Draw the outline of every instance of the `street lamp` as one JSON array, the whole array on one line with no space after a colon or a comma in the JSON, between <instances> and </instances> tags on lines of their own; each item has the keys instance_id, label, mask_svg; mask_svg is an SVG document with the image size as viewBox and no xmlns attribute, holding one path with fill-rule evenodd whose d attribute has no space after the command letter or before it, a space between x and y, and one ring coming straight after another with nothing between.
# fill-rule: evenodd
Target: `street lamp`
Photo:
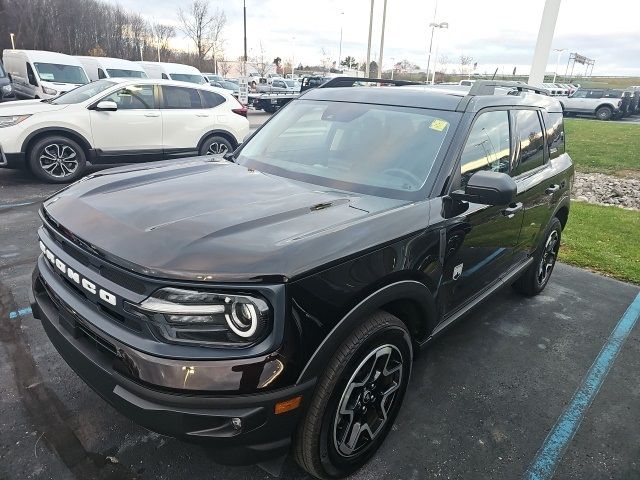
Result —
<instances>
[{"instance_id":1,"label":"street lamp","mask_svg":"<svg viewBox=\"0 0 640 480\"><path fill-rule=\"evenodd\" d=\"M343 32L343 25L344 11L340 11L339 13L340 17L340 35L339 50L339 54L337 68L339 71L341 64L341 52L342 48Z\"/></svg>"},{"instance_id":2,"label":"street lamp","mask_svg":"<svg viewBox=\"0 0 640 480\"><path fill-rule=\"evenodd\" d=\"M14 33L10 33L11 42L12 46L12 49L15 50L15 35Z\"/></svg>"},{"instance_id":3,"label":"street lamp","mask_svg":"<svg viewBox=\"0 0 640 480\"><path fill-rule=\"evenodd\" d=\"M558 52L557 59L556 67L554 73L554 75L552 83L554 83L556 82L556 78L559 66L559 62L561 57L562 52L568 50L565 48L559 49L555 48L557 49L553 49L553 51L557 51Z\"/></svg>"},{"instance_id":4,"label":"street lamp","mask_svg":"<svg viewBox=\"0 0 640 480\"><path fill-rule=\"evenodd\" d=\"M294 72L295 66L294 68L295 58L295 44L296 36L292 37L292 44L293 46L291 64L291 77L293 80L294 76Z\"/></svg>"},{"instance_id":5,"label":"street lamp","mask_svg":"<svg viewBox=\"0 0 640 480\"><path fill-rule=\"evenodd\" d=\"M429 25L432 29L432 40L429 53L429 58L431 58L431 46L433 42L433 33L436 28L441 29L448 29L449 27L448 22L444 22L438 23L433 22ZM434 59L433 65L434 63L432 78L430 83L434 85L436 71L437 67L437 57L439 44L437 41ZM428 81L429 71L427 71L427 79Z\"/></svg>"}]
</instances>

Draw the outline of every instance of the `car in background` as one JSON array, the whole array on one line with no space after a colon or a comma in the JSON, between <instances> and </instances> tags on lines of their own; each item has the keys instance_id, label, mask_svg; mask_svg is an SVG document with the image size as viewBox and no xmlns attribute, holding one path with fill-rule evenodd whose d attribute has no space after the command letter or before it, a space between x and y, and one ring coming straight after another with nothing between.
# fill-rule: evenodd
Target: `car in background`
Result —
<instances>
[{"instance_id":1,"label":"car in background","mask_svg":"<svg viewBox=\"0 0 640 480\"><path fill-rule=\"evenodd\" d=\"M557 84L551 83L542 83L542 87L547 91L550 96L568 96L570 91L566 88Z\"/></svg>"},{"instance_id":2,"label":"car in background","mask_svg":"<svg viewBox=\"0 0 640 480\"><path fill-rule=\"evenodd\" d=\"M0 102L15 100L16 98L11 81L9 77L4 70L2 62L0 60Z\"/></svg>"},{"instance_id":3,"label":"car in background","mask_svg":"<svg viewBox=\"0 0 640 480\"><path fill-rule=\"evenodd\" d=\"M202 85L208 83L202 74L197 68L187 65L175 63L139 61L137 63L142 67L147 74L149 78L156 79L162 79L180 81Z\"/></svg>"},{"instance_id":4,"label":"car in background","mask_svg":"<svg viewBox=\"0 0 640 480\"><path fill-rule=\"evenodd\" d=\"M224 80L224 77L220 75L211 73L202 73L202 74L206 81L210 83L211 84L212 82Z\"/></svg>"},{"instance_id":5,"label":"car in background","mask_svg":"<svg viewBox=\"0 0 640 480\"><path fill-rule=\"evenodd\" d=\"M94 164L109 164L151 161L198 155L223 154L238 147L250 130L245 109L230 93L223 90L181 82L157 79L103 79L80 87L57 98L45 101L0 103L0 167L28 169L41 180L52 183L66 183L79 179L85 172L87 162Z\"/></svg>"},{"instance_id":6,"label":"car in background","mask_svg":"<svg viewBox=\"0 0 640 480\"><path fill-rule=\"evenodd\" d=\"M331 77L313 76L302 77L300 92L303 92L310 89L315 88L331 80Z\"/></svg>"},{"instance_id":7,"label":"car in background","mask_svg":"<svg viewBox=\"0 0 640 480\"><path fill-rule=\"evenodd\" d=\"M301 84L295 79L284 79L284 81L287 86L287 88L294 92L300 92L301 88Z\"/></svg>"},{"instance_id":8,"label":"car in background","mask_svg":"<svg viewBox=\"0 0 640 480\"><path fill-rule=\"evenodd\" d=\"M257 84L256 88L257 92L261 93L284 92L289 92L293 93L294 91L293 87L289 87L286 82L285 78L273 78L270 83L261 83Z\"/></svg>"},{"instance_id":9,"label":"car in background","mask_svg":"<svg viewBox=\"0 0 640 480\"><path fill-rule=\"evenodd\" d=\"M14 50L6 49L3 53L3 61L6 71L10 76L17 99L47 99L56 97L80 86L89 83L89 78L79 60L72 56L54 52L35 50Z\"/></svg>"},{"instance_id":10,"label":"car in background","mask_svg":"<svg viewBox=\"0 0 640 480\"><path fill-rule=\"evenodd\" d=\"M623 114L623 98L624 94L623 90L615 89L607 89L597 88L593 89L585 88L580 88L568 97L560 99L561 104L565 115L571 115L578 114L582 115L593 116L601 120L608 120L621 117Z\"/></svg>"},{"instance_id":11,"label":"car in background","mask_svg":"<svg viewBox=\"0 0 640 480\"><path fill-rule=\"evenodd\" d=\"M214 81L210 82L210 85L214 87L221 88L228 90L234 95L237 96L239 93L239 84L229 81L223 79L223 80Z\"/></svg>"},{"instance_id":12,"label":"car in background","mask_svg":"<svg viewBox=\"0 0 640 480\"><path fill-rule=\"evenodd\" d=\"M116 58L106 57L76 56L76 57L84 67L87 74L91 81L95 81L106 78L149 78L145 71L138 63L126 60Z\"/></svg>"}]
</instances>

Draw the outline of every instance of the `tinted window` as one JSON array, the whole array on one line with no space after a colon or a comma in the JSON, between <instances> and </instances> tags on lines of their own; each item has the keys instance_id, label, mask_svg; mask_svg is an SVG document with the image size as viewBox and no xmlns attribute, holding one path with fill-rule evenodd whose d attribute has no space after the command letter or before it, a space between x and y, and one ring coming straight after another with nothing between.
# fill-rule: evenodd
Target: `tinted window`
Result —
<instances>
[{"instance_id":1,"label":"tinted window","mask_svg":"<svg viewBox=\"0 0 640 480\"><path fill-rule=\"evenodd\" d=\"M98 78L101 79L107 78L103 70L99 68L98 71Z\"/></svg>"},{"instance_id":2,"label":"tinted window","mask_svg":"<svg viewBox=\"0 0 640 480\"><path fill-rule=\"evenodd\" d=\"M623 94L623 90L608 90L610 91L605 91L603 95L603 98L622 98Z\"/></svg>"},{"instance_id":3,"label":"tinted window","mask_svg":"<svg viewBox=\"0 0 640 480\"><path fill-rule=\"evenodd\" d=\"M565 149L564 129L562 113L558 112L548 113L547 118L547 140L549 147L550 158L552 159L557 157L564 153Z\"/></svg>"},{"instance_id":4,"label":"tinted window","mask_svg":"<svg viewBox=\"0 0 640 480\"><path fill-rule=\"evenodd\" d=\"M202 90L201 89L200 93L202 97L203 108L213 108L225 102L225 98L221 95L217 94L218 93Z\"/></svg>"},{"instance_id":5,"label":"tinted window","mask_svg":"<svg viewBox=\"0 0 640 480\"><path fill-rule=\"evenodd\" d=\"M162 86L162 88L164 99L164 108L169 109L198 109L202 108L200 96L197 90L189 88L170 86Z\"/></svg>"},{"instance_id":6,"label":"tinted window","mask_svg":"<svg viewBox=\"0 0 640 480\"><path fill-rule=\"evenodd\" d=\"M29 83L34 86L38 86L38 83L36 79L35 75L31 66L29 63L26 64L27 68L27 74Z\"/></svg>"},{"instance_id":7,"label":"tinted window","mask_svg":"<svg viewBox=\"0 0 640 480\"><path fill-rule=\"evenodd\" d=\"M450 112L402 107L339 102L298 100L289 104L260 129L244 147L239 155L238 163L257 170L327 187L395 198L416 198L415 194L425 182L443 145L447 144L448 132L454 129L460 115Z\"/></svg>"},{"instance_id":8,"label":"tinted window","mask_svg":"<svg viewBox=\"0 0 640 480\"><path fill-rule=\"evenodd\" d=\"M476 120L471 130L461 157L461 166L462 184L465 185L472 174L481 170L488 170L508 173L510 160L510 134L509 119L507 111L492 111L480 115Z\"/></svg>"},{"instance_id":9,"label":"tinted window","mask_svg":"<svg viewBox=\"0 0 640 480\"><path fill-rule=\"evenodd\" d=\"M539 116L537 111L529 110L513 110L515 117L519 138L520 150L519 161L513 173L516 176L540 166L544 164L544 138Z\"/></svg>"},{"instance_id":10,"label":"tinted window","mask_svg":"<svg viewBox=\"0 0 640 480\"><path fill-rule=\"evenodd\" d=\"M572 98L586 98L588 91L586 90L577 90L572 96Z\"/></svg>"},{"instance_id":11,"label":"tinted window","mask_svg":"<svg viewBox=\"0 0 640 480\"><path fill-rule=\"evenodd\" d=\"M115 102L118 106L118 110L137 109L151 109L155 108L154 92L153 85L144 85L140 86L130 86L121 89L101 100Z\"/></svg>"},{"instance_id":12,"label":"tinted window","mask_svg":"<svg viewBox=\"0 0 640 480\"><path fill-rule=\"evenodd\" d=\"M81 67L72 65L44 63L34 63L35 69L36 69L41 80L45 81L76 84L85 84L89 82L84 71Z\"/></svg>"},{"instance_id":13,"label":"tinted window","mask_svg":"<svg viewBox=\"0 0 640 480\"><path fill-rule=\"evenodd\" d=\"M207 83L202 75L194 74L183 74L171 73L171 79L178 81L182 81L190 83L201 84Z\"/></svg>"},{"instance_id":14,"label":"tinted window","mask_svg":"<svg viewBox=\"0 0 640 480\"><path fill-rule=\"evenodd\" d=\"M148 78L145 72L141 71L134 70L118 69L107 69L109 76L113 78Z\"/></svg>"},{"instance_id":15,"label":"tinted window","mask_svg":"<svg viewBox=\"0 0 640 480\"><path fill-rule=\"evenodd\" d=\"M587 98L595 98L597 99L602 98L603 92L602 90L589 90L587 94Z\"/></svg>"},{"instance_id":16,"label":"tinted window","mask_svg":"<svg viewBox=\"0 0 640 480\"><path fill-rule=\"evenodd\" d=\"M162 73L161 78L164 79L169 79L169 77L164 73Z\"/></svg>"}]
</instances>

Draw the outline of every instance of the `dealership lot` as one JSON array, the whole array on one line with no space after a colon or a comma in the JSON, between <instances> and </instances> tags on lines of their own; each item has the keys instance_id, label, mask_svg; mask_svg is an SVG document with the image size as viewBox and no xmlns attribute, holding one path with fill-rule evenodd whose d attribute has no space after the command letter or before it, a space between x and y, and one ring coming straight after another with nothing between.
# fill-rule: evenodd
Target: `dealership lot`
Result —
<instances>
[{"instance_id":1,"label":"dealership lot","mask_svg":"<svg viewBox=\"0 0 640 480\"><path fill-rule=\"evenodd\" d=\"M535 299L524 299L507 288L433 344L414 364L412 385L390 436L374 459L355 478L521 478L548 434L569 403L610 334L638 292L637 287L559 264L546 291ZM27 478L124 478L211 479L271 478L259 467L224 467L211 462L205 449L150 433L121 416L81 382L52 347L38 322L29 314L27 293L33 265L38 252L35 234L39 221L36 213L42 200L59 187L40 184L23 172L0 171L0 338L3 346L0 350L0 479ZM640 336L637 326L631 333L557 469L555 478L638 478L640 442L636 429L640 421ZM280 477L288 479L306 478L291 459L286 460ZM250 119L254 128L267 118L266 114L252 112Z\"/></svg>"}]
</instances>

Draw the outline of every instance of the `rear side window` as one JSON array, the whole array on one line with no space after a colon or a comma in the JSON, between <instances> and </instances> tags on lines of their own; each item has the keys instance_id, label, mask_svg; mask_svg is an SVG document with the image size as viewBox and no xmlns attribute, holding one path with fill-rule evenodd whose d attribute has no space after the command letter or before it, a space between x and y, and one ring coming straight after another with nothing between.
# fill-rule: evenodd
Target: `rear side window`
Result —
<instances>
[{"instance_id":1,"label":"rear side window","mask_svg":"<svg viewBox=\"0 0 640 480\"><path fill-rule=\"evenodd\" d=\"M513 176L517 176L540 166L544 164L544 139L542 127L538 112L534 110L513 110L515 117L518 134L518 139L520 147L519 161L517 162L512 174Z\"/></svg>"},{"instance_id":2,"label":"rear side window","mask_svg":"<svg viewBox=\"0 0 640 480\"><path fill-rule=\"evenodd\" d=\"M162 86L164 101L164 108L169 109L202 109L202 103L198 91L195 89L171 86Z\"/></svg>"},{"instance_id":3,"label":"rear side window","mask_svg":"<svg viewBox=\"0 0 640 480\"><path fill-rule=\"evenodd\" d=\"M605 98L622 98L623 94L623 90L608 90L610 91L605 91L602 97Z\"/></svg>"},{"instance_id":4,"label":"rear side window","mask_svg":"<svg viewBox=\"0 0 640 480\"><path fill-rule=\"evenodd\" d=\"M561 155L565 152L565 145L564 130L563 117L561 112L551 112L547 114L546 122L547 124L547 141L549 148L549 158L553 159Z\"/></svg>"},{"instance_id":5,"label":"rear side window","mask_svg":"<svg viewBox=\"0 0 640 480\"><path fill-rule=\"evenodd\" d=\"M203 108L213 108L218 106L225 102L225 98L221 95L214 92L210 92L205 90L201 90L200 93L202 97Z\"/></svg>"},{"instance_id":6,"label":"rear side window","mask_svg":"<svg viewBox=\"0 0 640 480\"><path fill-rule=\"evenodd\" d=\"M481 114L476 120L470 132L461 157L461 173L462 185L465 186L472 174L481 170L487 170L508 173L510 158L510 131L508 111L492 111Z\"/></svg>"},{"instance_id":7,"label":"rear side window","mask_svg":"<svg viewBox=\"0 0 640 480\"><path fill-rule=\"evenodd\" d=\"M587 94L587 98L597 99L602 98L603 94L603 91L601 90L590 90Z\"/></svg>"},{"instance_id":8,"label":"rear side window","mask_svg":"<svg viewBox=\"0 0 640 480\"><path fill-rule=\"evenodd\" d=\"M100 68L98 70L98 78L101 79L107 78L104 71Z\"/></svg>"}]
</instances>

